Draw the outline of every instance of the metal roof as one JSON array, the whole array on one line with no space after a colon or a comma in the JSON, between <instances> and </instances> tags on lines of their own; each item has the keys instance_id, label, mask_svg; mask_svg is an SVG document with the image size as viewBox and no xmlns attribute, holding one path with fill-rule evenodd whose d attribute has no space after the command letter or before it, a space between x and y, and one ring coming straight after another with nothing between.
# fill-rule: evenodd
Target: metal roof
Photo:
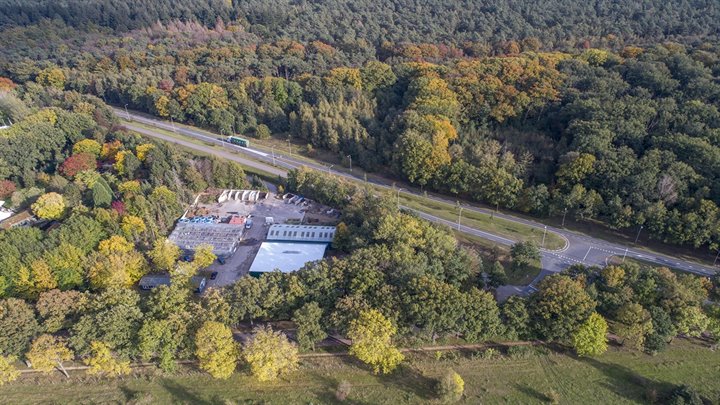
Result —
<instances>
[{"instance_id":1,"label":"metal roof","mask_svg":"<svg viewBox=\"0 0 720 405\"><path fill-rule=\"evenodd\" d=\"M270 226L266 240L272 241L288 241L311 242L318 242L329 243L333 241L336 229L336 226L293 225L287 224L275 224Z\"/></svg>"},{"instance_id":2,"label":"metal roof","mask_svg":"<svg viewBox=\"0 0 720 405\"><path fill-rule=\"evenodd\" d=\"M263 242L250 268L249 273L254 274L268 272L279 270L284 273L289 273L300 269L308 262L320 260L324 257L324 254L327 247L327 243L301 243L269 242Z\"/></svg>"}]
</instances>

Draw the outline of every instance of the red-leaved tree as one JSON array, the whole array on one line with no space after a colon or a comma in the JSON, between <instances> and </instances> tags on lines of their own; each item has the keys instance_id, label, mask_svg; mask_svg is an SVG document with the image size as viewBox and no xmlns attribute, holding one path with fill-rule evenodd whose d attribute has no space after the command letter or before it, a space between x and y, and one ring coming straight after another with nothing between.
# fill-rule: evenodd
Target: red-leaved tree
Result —
<instances>
[{"instance_id":1,"label":"red-leaved tree","mask_svg":"<svg viewBox=\"0 0 720 405\"><path fill-rule=\"evenodd\" d=\"M86 170L93 170L97 168L97 163L95 158L92 154L86 153L80 153L68 157L61 165L59 169L61 173L68 177L72 178L80 172Z\"/></svg>"}]
</instances>

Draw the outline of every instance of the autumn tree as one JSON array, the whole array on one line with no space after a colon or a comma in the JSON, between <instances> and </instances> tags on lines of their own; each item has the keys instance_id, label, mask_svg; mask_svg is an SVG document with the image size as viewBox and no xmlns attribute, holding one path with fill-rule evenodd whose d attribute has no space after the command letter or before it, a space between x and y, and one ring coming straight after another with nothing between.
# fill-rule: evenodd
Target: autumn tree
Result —
<instances>
[{"instance_id":1,"label":"autumn tree","mask_svg":"<svg viewBox=\"0 0 720 405\"><path fill-rule=\"evenodd\" d=\"M82 361L90 368L86 371L92 375L96 375L119 376L129 374L131 370L129 361L118 360L113 354L110 346L103 342L99 341L92 341L90 344L90 355Z\"/></svg>"},{"instance_id":2,"label":"autumn tree","mask_svg":"<svg viewBox=\"0 0 720 405\"><path fill-rule=\"evenodd\" d=\"M32 205L32 209L35 215L42 219L46 219L50 220L55 219L59 219L63 215L65 208L65 202L62 195L54 192L50 192L39 197L37 201Z\"/></svg>"},{"instance_id":3,"label":"autumn tree","mask_svg":"<svg viewBox=\"0 0 720 405\"><path fill-rule=\"evenodd\" d=\"M21 374L19 370L17 370L13 364L16 359L14 356L8 356L0 355L0 387L8 383L16 380Z\"/></svg>"},{"instance_id":4,"label":"autumn tree","mask_svg":"<svg viewBox=\"0 0 720 405\"><path fill-rule=\"evenodd\" d=\"M199 361L200 368L208 372L212 377L220 379L226 379L230 377L236 368L238 357L238 349L233 337L232 332L229 327L217 322L210 321L206 321L198 330L195 337L195 343L196 349L195 354Z\"/></svg>"},{"instance_id":5,"label":"autumn tree","mask_svg":"<svg viewBox=\"0 0 720 405\"><path fill-rule=\"evenodd\" d=\"M165 238L160 238L155 240L152 250L149 252L149 256L154 266L159 270L169 272L174 268L177 261L180 257L181 251L177 245Z\"/></svg>"},{"instance_id":6,"label":"autumn tree","mask_svg":"<svg viewBox=\"0 0 720 405\"><path fill-rule=\"evenodd\" d=\"M458 373L451 369L445 373L445 375L437 382L437 395L443 402L448 403L456 402L460 400L464 392L465 386L464 380L462 378Z\"/></svg>"},{"instance_id":7,"label":"autumn tree","mask_svg":"<svg viewBox=\"0 0 720 405\"><path fill-rule=\"evenodd\" d=\"M607 349L607 338L606 338L608 326L604 318L599 314L594 312L572 335L572 343L576 353L580 356L596 356L604 353Z\"/></svg>"},{"instance_id":8,"label":"autumn tree","mask_svg":"<svg viewBox=\"0 0 720 405\"><path fill-rule=\"evenodd\" d=\"M305 350L315 350L315 343L320 341L328 335L322 328L321 324L322 310L316 302L308 302L295 312L293 317L293 321L296 325L297 329L297 340L301 348Z\"/></svg>"},{"instance_id":9,"label":"autumn tree","mask_svg":"<svg viewBox=\"0 0 720 405\"><path fill-rule=\"evenodd\" d=\"M93 156L97 158L100 154L102 150L102 146L96 141L92 139L83 139L74 144L72 150L73 154L88 154Z\"/></svg>"},{"instance_id":10,"label":"autumn tree","mask_svg":"<svg viewBox=\"0 0 720 405\"><path fill-rule=\"evenodd\" d=\"M34 369L46 373L51 373L57 366L67 377L67 372L65 371L62 363L73 359L74 354L67 346L64 340L53 335L43 334L34 340L26 357Z\"/></svg>"},{"instance_id":11,"label":"autumn tree","mask_svg":"<svg viewBox=\"0 0 720 405\"><path fill-rule=\"evenodd\" d=\"M243 349L243 358L249 365L251 374L255 376L261 381L270 381L297 368L299 360L297 346L290 342L284 334L278 331L274 331L268 326L255 328L252 339L247 343Z\"/></svg>"},{"instance_id":12,"label":"autumn tree","mask_svg":"<svg viewBox=\"0 0 720 405\"><path fill-rule=\"evenodd\" d=\"M43 331L47 333L54 333L68 326L72 320L78 316L87 299L86 295L77 291L63 291L56 289L41 293L35 306L42 324Z\"/></svg>"},{"instance_id":13,"label":"autumn tree","mask_svg":"<svg viewBox=\"0 0 720 405\"><path fill-rule=\"evenodd\" d=\"M353 341L349 351L351 355L355 356L359 359L372 367L375 373L388 373L392 371L401 363L404 358L403 354L392 344L392 339L396 332L396 327L384 316L378 311L374 309L370 309L361 312L358 318L351 321L347 337Z\"/></svg>"}]
</instances>

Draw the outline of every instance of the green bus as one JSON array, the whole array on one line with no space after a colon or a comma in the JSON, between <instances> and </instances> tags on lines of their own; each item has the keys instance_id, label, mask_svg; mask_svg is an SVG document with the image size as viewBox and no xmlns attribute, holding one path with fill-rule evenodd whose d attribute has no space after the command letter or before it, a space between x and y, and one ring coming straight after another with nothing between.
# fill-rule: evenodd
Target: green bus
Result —
<instances>
[{"instance_id":1,"label":"green bus","mask_svg":"<svg viewBox=\"0 0 720 405\"><path fill-rule=\"evenodd\" d=\"M227 138L227 142L243 147L248 147L250 146L250 142L246 139L234 136L230 136Z\"/></svg>"}]
</instances>

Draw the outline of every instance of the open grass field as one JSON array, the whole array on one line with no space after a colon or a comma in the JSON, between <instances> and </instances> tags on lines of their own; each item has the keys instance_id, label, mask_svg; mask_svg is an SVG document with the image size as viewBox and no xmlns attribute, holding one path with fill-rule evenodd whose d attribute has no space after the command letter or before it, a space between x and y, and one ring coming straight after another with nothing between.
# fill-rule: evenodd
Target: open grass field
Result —
<instances>
[{"instance_id":1,"label":"open grass field","mask_svg":"<svg viewBox=\"0 0 720 405\"><path fill-rule=\"evenodd\" d=\"M463 353L455 352L445 353L439 361L434 353L409 355L401 369L388 376L376 376L350 357L336 357L303 359L300 369L277 382L261 383L241 371L225 381L216 380L191 369L184 369L179 376L166 376L147 370L123 379L104 380L75 373L67 380L60 376L29 376L0 388L1 402L12 404L77 403L118 404L122 403L151 404L179 403L198 404L264 403L271 404L320 404L337 403L334 392L340 380L347 380L353 388L345 404L406 404L439 403L434 393L435 380L451 367L465 379L465 395L460 404L535 404L550 403L553 396L562 404L613 404L650 403L653 398L660 399L678 384L689 384L707 398L716 402L720 396L720 353L711 351L705 346L678 339L666 351L654 357L613 347L603 356L589 359L541 348L544 353L533 351L525 354L484 359L477 352Z\"/></svg>"}]
</instances>

